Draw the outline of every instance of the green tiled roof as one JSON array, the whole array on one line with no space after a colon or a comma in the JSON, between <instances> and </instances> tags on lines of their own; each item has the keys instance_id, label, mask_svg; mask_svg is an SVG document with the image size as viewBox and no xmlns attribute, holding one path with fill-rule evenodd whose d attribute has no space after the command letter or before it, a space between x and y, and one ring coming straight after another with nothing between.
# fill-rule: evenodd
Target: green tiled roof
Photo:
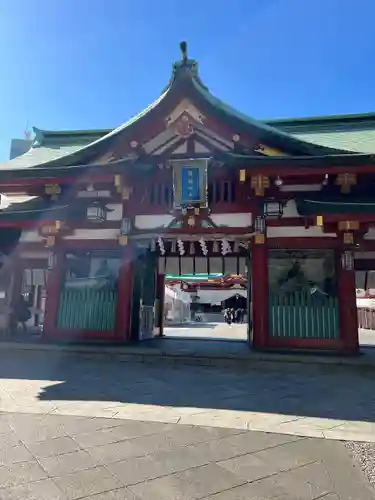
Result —
<instances>
[{"instance_id":1,"label":"green tiled roof","mask_svg":"<svg viewBox=\"0 0 375 500\"><path fill-rule=\"evenodd\" d=\"M309 117L267 120L262 121L267 125L305 141L334 148L363 153L375 153L375 112L366 114L338 115L319 117ZM70 131L43 131L44 138L43 143L43 148L49 149L45 155L52 158L61 156L77 150L81 147L109 134L114 129L98 129L100 130Z\"/></svg>"},{"instance_id":2,"label":"green tiled roof","mask_svg":"<svg viewBox=\"0 0 375 500\"><path fill-rule=\"evenodd\" d=\"M333 116L275 120L264 120L265 125L276 128L301 140L328 147L359 153L375 153L375 114ZM112 130L63 131L42 131L35 129L35 139L32 148L26 153L3 164L0 164L0 168L21 169L45 164L71 154L113 132Z\"/></svg>"},{"instance_id":3,"label":"green tiled roof","mask_svg":"<svg viewBox=\"0 0 375 500\"><path fill-rule=\"evenodd\" d=\"M25 153L5 163L0 164L0 168L15 169L13 170L28 168L49 163L52 161L65 157L73 153L104 136L108 132L105 130L81 131L44 131L34 127L33 131L35 136L31 148Z\"/></svg>"},{"instance_id":4,"label":"green tiled roof","mask_svg":"<svg viewBox=\"0 0 375 500\"><path fill-rule=\"evenodd\" d=\"M366 114L339 115L320 117L309 117L271 120L263 120L265 124L305 141L329 147L362 153L375 153L375 112ZM99 129L101 130L71 131L58 131L44 132L43 147L52 151L46 151L46 156L51 155L51 158L62 156L78 149L110 133L113 129Z\"/></svg>"},{"instance_id":5,"label":"green tiled roof","mask_svg":"<svg viewBox=\"0 0 375 500\"><path fill-rule=\"evenodd\" d=\"M312 143L359 153L375 153L375 113L368 113L366 114L340 115L321 117L315 117L275 120L267 120L268 124L285 132L301 139Z\"/></svg>"},{"instance_id":6,"label":"green tiled roof","mask_svg":"<svg viewBox=\"0 0 375 500\"><path fill-rule=\"evenodd\" d=\"M297 198L296 201L297 210L299 214L305 216L314 215L318 213L323 215L326 214L375 214L375 204L373 199L369 198L358 198L350 197L349 200L345 200L341 197L327 197L319 200L317 197L310 196L309 199Z\"/></svg>"}]
</instances>

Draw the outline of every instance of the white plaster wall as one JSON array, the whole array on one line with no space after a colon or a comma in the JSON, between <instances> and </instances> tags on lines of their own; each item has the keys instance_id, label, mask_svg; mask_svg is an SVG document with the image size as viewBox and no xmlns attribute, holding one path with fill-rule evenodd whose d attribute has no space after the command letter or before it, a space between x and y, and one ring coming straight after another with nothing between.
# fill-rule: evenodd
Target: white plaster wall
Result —
<instances>
[{"instance_id":1,"label":"white plaster wall","mask_svg":"<svg viewBox=\"0 0 375 500\"><path fill-rule=\"evenodd\" d=\"M107 220L114 221L118 221L122 220L123 210L122 204L108 204L106 205L108 209L113 210L112 212L107 212Z\"/></svg>"},{"instance_id":2,"label":"white plaster wall","mask_svg":"<svg viewBox=\"0 0 375 500\"><path fill-rule=\"evenodd\" d=\"M324 233L321 227L311 227L307 229L301 226L293 227L287 227L280 226L276 227L267 227L267 238L286 237L336 237L336 233Z\"/></svg>"},{"instance_id":3,"label":"white plaster wall","mask_svg":"<svg viewBox=\"0 0 375 500\"><path fill-rule=\"evenodd\" d=\"M24 251L20 253L20 257L26 259L48 259L49 251L47 250L43 251Z\"/></svg>"},{"instance_id":4,"label":"white plaster wall","mask_svg":"<svg viewBox=\"0 0 375 500\"><path fill-rule=\"evenodd\" d=\"M367 251L365 252L355 252L355 259L375 259L375 251Z\"/></svg>"},{"instance_id":5,"label":"white plaster wall","mask_svg":"<svg viewBox=\"0 0 375 500\"><path fill-rule=\"evenodd\" d=\"M64 236L64 239L67 240L93 239L101 239L105 240L109 239L109 240L118 238L119 233L119 229L76 229L73 234Z\"/></svg>"},{"instance_id":6,"label":"white plaster wall","mask_svg":"<svg viewBox=\"0 0 375 500\"><path fill-rule=\"evenodd\" d=\"M367 240L374 240L375 238L375 228L370 228L366 234L364 235L364 239Z\"/></svg>"},{"instance_id":7,"label":"white plaster wall","mask_svg":"<svg viewBox=\"0 0 375 500\"><path fill-rule=\"evenodd\" d=\"M179 154L186 153L187 151L187 141L179 146L174 150L173 149L173 154Z\"/></svg>"},{"instance_id":8,"label":"white plaster wall","mask_svg":"<svg viewBox=\"0 0 375 500\"><path fill-rule=\"evenodd\" d=\"M77 192L77 198L93 199L102 198L107 198L111 197L111 192L108 190L90 191L84 190L82 190Z\"/></svg>"},{"instance_id":9,"label":"white plaster wall","mask_svg":"<svg viewBox=\"0 0 375 500\"><path fill-rule=\"evenodd\" d=\"M195 141L195 152L198 153L206 153L211 151L204 145L199 142Z\"/></svg>"},{"instance_id":10,"label":"white plaster wall","mask_svg":"<svg viewBox=\"0 0 375 500\"><path fill-rule=\"evenodd\" d=\"M289 200L283 210L283 218L294 217L300 217L300 216L297 211L296 204L294 200Z\"/></svg>"},{"instance_id":11,"label":"white plaster wall","mask_svg":"<svg viewBox=\"0 0 375 500\"><path fill-rule=\"evenodd\" d=\"M135 216L134 226L138 229L154 229L160 227L166 226L171 223L174 218L173 216L169 214L154 215L148 214L150 215L141 215Z\"/></svg>"},{"instance_id":12,"label":"white plaster wall","mask_svg":"<svg viewBox=\"0 0 375 500\"><path fill-rule=\"evenodd\" d=\"M35 230L29 230L25 231L22 231L20 239L20 242L39 242L43 241L43 237Z\"/></svg>"},{"instance_id":13,"label":"white plaster wall","mask_svg":"<svg viewBox=\"0 0 375 500\"><path fill-rule=\"evenodd\" d=\"M280 190L284 192L307 192L309 191L314 192L319 191L323 188L321 184L315 184L307 185L303 184L301 185L284 185L280 187Z\"/></svg>"},{"instance_id":14,"label":"white plaster wall","mask_svg":"<svg viewBox=\"0 0 375 500\"><path fill-rule=\"evenodd\" d=\"M227 227L247 227L251 226L252 222L252 213L237 213L234 214L232 213L223 214L211 214L210 217L214 224L218 226Z\"/></svg>"}]
</instances>

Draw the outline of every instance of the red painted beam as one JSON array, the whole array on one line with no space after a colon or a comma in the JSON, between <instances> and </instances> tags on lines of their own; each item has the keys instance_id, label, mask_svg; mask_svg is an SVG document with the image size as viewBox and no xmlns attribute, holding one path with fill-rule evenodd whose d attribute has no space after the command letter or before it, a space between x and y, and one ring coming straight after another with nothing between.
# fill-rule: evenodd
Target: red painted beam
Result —
<instances>
[{"instance_id":1,"label":"red painted beam","mask_svg":"<svg viewBox=\"0 0 375 500\"><path fill-rule=\"evenodd\" d=\"M93 174L88 173L82 177L74 178L67 177L51 178L46 177L32 178L20 178L15 180L9 181L4 181L0 180L0 186L2 191L8 187L14 187L21 186L23 187L28 185L32 186L46 184L75 184L79 183L82 184L86 184L89 182L109 182L113 183L114 179L114 175L103 174L99 175Z\"/></svg>"},{"instance_id":2,"label":"red painted beam","mask_svg":"<svg viewBox=\"0 0 375 500\"><path fill-rule=\"evenodd\" d=\"M354 173L358 174L365 173L374 173L375 165L338 166L334 167L327 165L326 169L323 167L310 166L312 167L295 165L291 166L283 166L275 162L275 165L260 165L256 167L238 167L238 170L245 169L247 173L248 178L259 174L267 176L280 176L285 181L287 176L303 178L307 176L311 177L316 176L319 171L332 175L336 175L342 173ZM302 184L306 182L295 182L298 184Z\"/></svg>"},{"instance_id":3,"label":"red painted beam","mask_svg":"<svg viewBox=\"0 0 375 500\"><path fill-rule=\"evenodd\" d=\"M336 248L340 243L339 239L335 237L282 237L278 238L267 238L267 244L268 248L277 249L327 249ZM375 247L375 240L374 242L374 249Z\"/></svg>"},{"instance_id":4,"label":"red painted beam","mask_svg":"<svg viewBox=\"0 0 375 500\"><path fill-rule=\"evenodd\" d=\"M75 221L67 220L66 222L70 229L119 229L122 221L106 221L102 223L97 223L84 220ZM54 225L57 219L50 220L42 218L35 221L13 221L0 220L0 228L9 228L32 229L36 230L42 226L49 225Z\"/></svg>"},{"instance_id":5,"label":"red painted beam","mask_svg":"<svg viewBox=\"0 0 375 500\"><path fill-rule=\"evenodd\" d=\"M252 233L252 227L242 228L219 227L211 228L194 227L190 228L168 228L161 230L159 229L160 234L167 239L169 235L174 236L182 234L190 235L193 234L205 235L218 234L225 234L242 235L245 237L246 234ZM146 232L146 231L140 231L139 234ZM148 233L152 231L147 231Z\"/></svg>"}]
</instances>

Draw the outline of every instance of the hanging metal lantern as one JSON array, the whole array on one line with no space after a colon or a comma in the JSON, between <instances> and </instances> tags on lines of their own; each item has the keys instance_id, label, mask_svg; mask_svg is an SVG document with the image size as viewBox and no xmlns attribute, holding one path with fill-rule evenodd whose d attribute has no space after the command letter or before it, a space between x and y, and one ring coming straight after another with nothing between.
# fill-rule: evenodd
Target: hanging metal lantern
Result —
<instances>
[{"instance_id":1,"label":"hanging metal lantern","mask_svg":"<svg viewBox=\"0 0 375 500\"><path fill-rule=\"evenodd\" d=\"M131 227L131 219L127 218L123 218L121 222L121 226L120 231L121 235L127 235L130 233Z\"/></svg>"},{"instance_id":2,"label":"hanging metal lantern","mask_svg":"<svg viewBox=\"0 0 375 500\"><path fill-rule=\"evenodd\" d=\"M264 234L265 232L265 221L264 217L260 216L258 216L255 218L254 225L254 231L258 234Z\"/></svg>"},{"instance_id":3,"label":"hanging metal lantern","mask_svg":"<svg viewBox=\"0 0 375 500\"><path fill-rule=\"evenodd\" d=\"M345 251L342 255L342 268L349 271L354 270L354 256L353 252L349 251Z\"/></svg>"},{"instance_id":4,"label":"hanging metal lantern","mask_svg":"<svg viewBox=\"0 0 375 500\"><path fill-rule=\"evenodd\" d=\"M282 217L283 213L283 205L280 201L274 200L268 200L270 201L265 201L263 207L263 213L266 218L278 218Z\"/></svg>"},{"instance_id":5,"label":"hanging metal lantern","mask_svg":"<svg viewBox=\"0 0 375 500\"><path fill-rule=\"evenodd\" d=\"M50 270L54 268L56 263L56 254L54 252L50 251L49 253L48 251L48 269Z\"/></svg>"},{"instance_id":6,"label":"hanging metal lantern","mask_svg":"<svg viewBox=\"0 0 375 500\"><path fill-rule=\"evenodd\" d=\"M106 212L105 207L99 204L94 204L88 207L87 208L87 219L91 221L100 222L104 222L106 218Z\"/></svg>"}]
</instances>

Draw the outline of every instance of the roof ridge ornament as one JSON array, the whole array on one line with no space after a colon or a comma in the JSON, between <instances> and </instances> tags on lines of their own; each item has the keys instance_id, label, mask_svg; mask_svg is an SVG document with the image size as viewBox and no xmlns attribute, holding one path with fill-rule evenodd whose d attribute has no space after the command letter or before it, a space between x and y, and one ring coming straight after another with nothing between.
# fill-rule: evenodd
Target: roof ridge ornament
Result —
<instances>
[{"instance_id":1,"label":"roof ridge ornament","mask_svg":"<svg viewBox=\"0 0 375 500\"><path fill-rule=\"evenodd\" d=\"M181 43L180 41L181 58L183 63L186 64L186 63L188 59L188 53L187 49L188 49L186 41L182 41Z\"/></svg>"}]
</instances>

